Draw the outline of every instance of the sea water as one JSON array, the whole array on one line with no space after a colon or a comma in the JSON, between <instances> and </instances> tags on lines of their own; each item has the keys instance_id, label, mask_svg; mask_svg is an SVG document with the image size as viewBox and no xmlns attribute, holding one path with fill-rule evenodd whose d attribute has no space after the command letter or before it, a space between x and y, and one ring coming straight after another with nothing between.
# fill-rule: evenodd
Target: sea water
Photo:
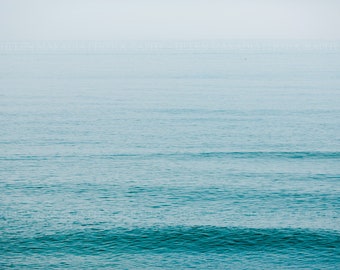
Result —
<instances>
[{"instance_id":1,"label":"sea water","mask_svg":"<svg viewBox=\"0 0 340 270\"><path fill-rule=\"evenodd\" d=\"M287 48L253 50L250 45L248 49L204 50L155 49L110 51L4 51L0 55L0 265L2 269L310 269L339 269L340 262L340 50Z\"/></svg>"}]
</instances>

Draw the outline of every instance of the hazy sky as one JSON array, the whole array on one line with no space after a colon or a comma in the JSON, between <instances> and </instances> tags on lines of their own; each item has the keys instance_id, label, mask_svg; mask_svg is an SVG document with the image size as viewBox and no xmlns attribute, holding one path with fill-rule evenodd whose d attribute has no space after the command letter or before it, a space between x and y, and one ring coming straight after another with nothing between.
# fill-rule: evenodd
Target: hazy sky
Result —
<instances>
[{"instance_id":1,"label":"hazy sky","mask_svg":"<svg viewBox=\"0 0 340 270\"><path fill-rule=\"evenodd\" d=\"M136 40L179 39L282 39L340 39L340 0L227 0L95 0L0 0L0 40L4 41L25 40Z\"/></svg>"}]
</instances>

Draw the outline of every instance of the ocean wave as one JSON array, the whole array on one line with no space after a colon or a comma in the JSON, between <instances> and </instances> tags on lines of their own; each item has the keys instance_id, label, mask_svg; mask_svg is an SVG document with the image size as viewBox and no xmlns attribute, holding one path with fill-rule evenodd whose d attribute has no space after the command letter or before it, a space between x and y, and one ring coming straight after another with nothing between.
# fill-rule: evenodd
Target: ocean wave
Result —
<instances>
[{"instance_id":1,"label":"ocean wave","mask_svg":"<svg viewBox=\"0 0 340 270\"><path fill-rule=\"evenodd\" d=\"M207 152L195 154L200 157L219 157L248 158L277 158L298 159L307 159L311 158L320 159L327 159L340 158L340 152L264 152L259 151L255 152Z\"/></svg>"},{"instance_id":2,"label":"ocean wave","mask_svg":"<svg viewBox=\"0 0 340 270\"><path fill-rule=\"evenodd\" d=\"M241 159L314 159L340 159L340 152L332 152L324 151L326 152L311 151L291 152L287 151L279 152L262 151L234 152L222 152L197 152L163 153L119 153L95 155L82 155L84 154L76 155L22 155L0 156L0 160L16 161L17 160L41 160L73 158L88 159L97 159L144 158L172 158L185 159L189 158L196 159L230 158Z\"/></svg>"},{"instance_id":3,"label":"ocean wave","mask_svg":"<svg viewBox=\"0 0 340 270\"><path fill-rule=\"evenodd\" d=\"M291 252L294 250L301 252L310 250L314 253L318 252L334 256L340 256L340 235L338 231L322 230L299 229L289 228L283 229L277 228L267 229L218 227L208 226L197 226L189 227L176 226L172 227L130 228L115 228L108 230L91 229L79 231L69 231L56 233L49 235L40 235L33 237L2 237L0 241L0 253L44 253L57 252L91 254L106 252L120 253L151 252L212 252L216 253L225 252L232 252L262 250L272 250L284 252Z\"/></svg>"}]
</instances>

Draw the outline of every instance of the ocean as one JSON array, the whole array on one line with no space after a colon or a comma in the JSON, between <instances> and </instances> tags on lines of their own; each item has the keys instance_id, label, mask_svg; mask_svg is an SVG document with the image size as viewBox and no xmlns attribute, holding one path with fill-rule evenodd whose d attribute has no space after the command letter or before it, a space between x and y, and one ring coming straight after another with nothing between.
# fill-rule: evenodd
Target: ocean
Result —
<instances>
[{"instance_id":1,"label":"ocean","mask_svg":"<svg viewBox=\"0 0 340 270\"><path fill-rule=\"evenodd\" d=\"M299 269L340 269L340 46L329 47L318 44L273 45L267 46L256 44L209 47L184 43L179 45L102 47L74 44L68 46L26 45L0 47L0 269Z\"/></svg>"}]
</instances>

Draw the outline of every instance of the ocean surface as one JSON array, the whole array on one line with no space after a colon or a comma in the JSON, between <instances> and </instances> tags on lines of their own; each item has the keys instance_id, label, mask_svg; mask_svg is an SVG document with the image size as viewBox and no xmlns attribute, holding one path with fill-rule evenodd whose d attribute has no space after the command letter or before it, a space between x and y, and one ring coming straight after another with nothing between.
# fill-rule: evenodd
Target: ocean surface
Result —
<instances>
[{"instance_id":1,"label":"ocean surface","mask_svg":"<svg viewBox=\"0 0 340 270\"><path fill-rule=\"evenodd\" d=\"M142 49L94 50L10 50L0 50L0 269L340 269L340 50L294 46L271 48L245 47L238 50L236 46L224 49L146 48Z\"/></svg>"}]
</instances>

